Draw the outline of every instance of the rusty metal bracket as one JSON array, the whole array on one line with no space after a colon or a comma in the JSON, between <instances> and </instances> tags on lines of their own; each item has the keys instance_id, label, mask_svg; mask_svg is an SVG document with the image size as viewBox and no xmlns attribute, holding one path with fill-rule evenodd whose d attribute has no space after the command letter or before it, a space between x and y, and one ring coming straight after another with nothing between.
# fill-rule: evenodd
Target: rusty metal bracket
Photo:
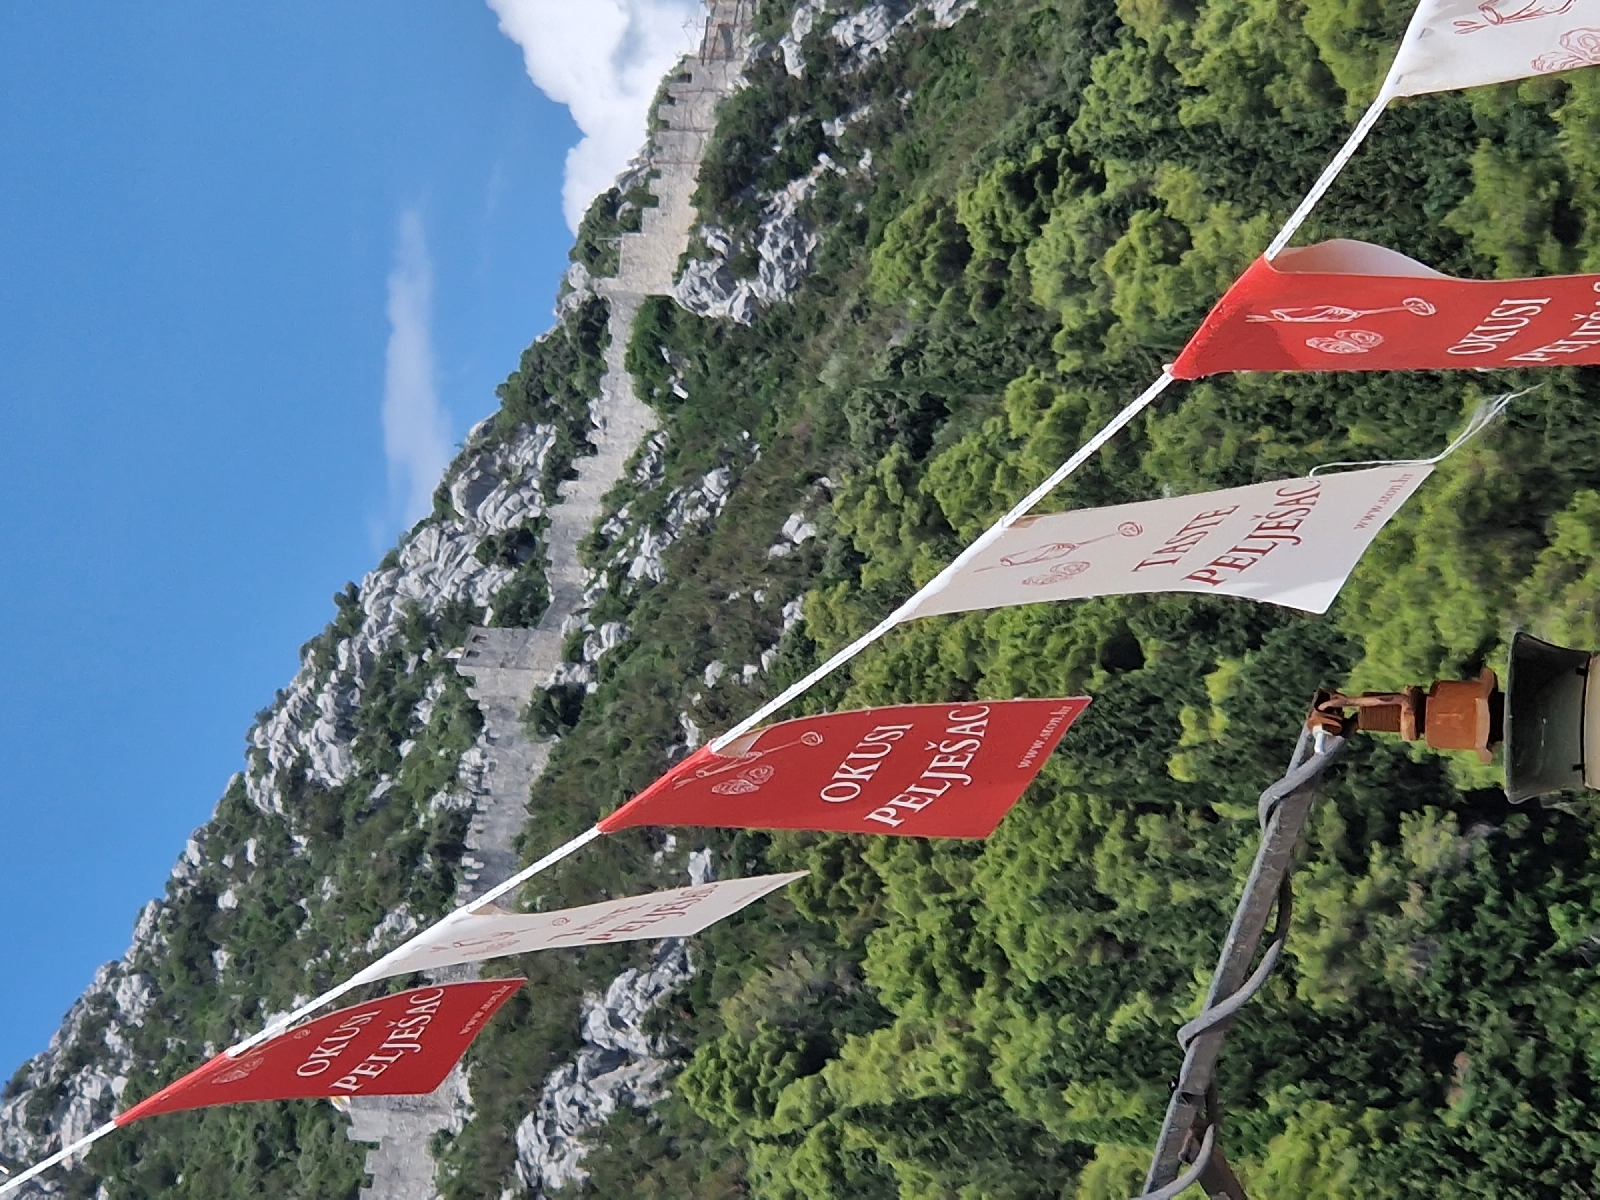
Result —
<instances>
[{"instance_id":1,"label":"rusty metal bracket","mask_svg":"<svg viewBox=\"0 0 1600 1200\"><path fill-rule=\"evenodd\" d=\"M1347 737L1354 731L1398 734L1405 742L1423 740L1435 750L1470 750L1477 753L1481 762L1488 763L1493 758L1491 747L1503 739L1503 700L1495 673L1486 667L1474 681L1437 680L1428 690L1412 685L1398 692L1346 695L1329 691L1317 692L1308 721L1309 728Z\"/></svg>"},{"instance_id":2,"label":"rusty metal bracket","mask_svg":"<svg viewBox=\"0 0 1600 1200\"><path fill-rule=\"evenodd\" d=\"M1421 688L1413 686L1396 693L1369 693L1353 696L1327 691L1317 692L1308 721L1309 727L1344 736L1356 731L1396 733L1405 741L1418 741L1423 724L1425 698Z\"/></svg>"}]
</instances>

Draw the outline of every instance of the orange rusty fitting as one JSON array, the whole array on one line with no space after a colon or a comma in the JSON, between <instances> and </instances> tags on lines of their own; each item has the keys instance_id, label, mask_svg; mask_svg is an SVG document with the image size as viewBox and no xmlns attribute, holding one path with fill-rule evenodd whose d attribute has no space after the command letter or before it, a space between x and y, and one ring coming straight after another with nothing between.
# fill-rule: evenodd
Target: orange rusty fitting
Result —
<instances>
[{"instance_id":1,"label":"orange rusty fitting","mask_svg":"<svg viewBox=\"0 0 1600 1200\"><path fill-rule=\"evenodd\" d=\"M1438 681L1430 690L1425 705L1424 735L1428 745L1439 750L1474 750L1483 764L1493 761L1489 746L1497 739L1492 716L1497 707L1491 701L1499 686L1495 672L1485 667L1476 681Z\"/></svg>"},{"instance_id":2,"label":"orange rusty fitting","mask_svg":"<svg viewBox=\"0 0 1600 1200\"><path fill-rule=\"evenodd\" d=\"M1360 698L1356 706L1357 729L1361 731L1396 733L1409 742L1417 739L1423 700L1420 688L1409 687L1400 693L1371 695Z\"/></svg>"},{"instance_id":3,"label":"orange rusty fitting","mask_svg":"<svg viewBox=\"0 0 1600 1200\"><path fill-rule=\"evenodd\" d=\"M1409 686L1399 692L1369 693L1354 697L1326 691L1317 693L1308 726L1344 734L1354 731L1397 733L1405 741L1425 740L1430 747L1440 750L1473 750L1485 764L1493 758L1489 748L1502 737L1496 721L1498 681L1492 670L1485 669L1475 681L1436 681L1425 695L1419 686Z\"/></svg>"}]
</instances>

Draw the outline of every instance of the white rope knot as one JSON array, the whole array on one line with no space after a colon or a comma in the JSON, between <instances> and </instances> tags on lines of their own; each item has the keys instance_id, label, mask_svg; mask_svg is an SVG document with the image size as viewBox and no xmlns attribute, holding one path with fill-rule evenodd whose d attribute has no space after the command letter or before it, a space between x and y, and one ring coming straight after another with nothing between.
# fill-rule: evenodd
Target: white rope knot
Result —
<instances>
[{"instance_id":1,"label":"white rope knot","mask_svg":"<svg viewBox=\"0 0 1600 1200\"><path fill-rule=\"evenodd\" d=\"M1514 392L1501 394L1481 401L1469 418L1463 430L1438 454L1422 459L1341 461L1322 464L1312 469L1308 474L1314 477L1320 472L1340 468L1355 468L1389 466L1435 466L1463 447L1502 415L1515 400L1543 387L1542 382Z\"/></svg>"}]
</instances>

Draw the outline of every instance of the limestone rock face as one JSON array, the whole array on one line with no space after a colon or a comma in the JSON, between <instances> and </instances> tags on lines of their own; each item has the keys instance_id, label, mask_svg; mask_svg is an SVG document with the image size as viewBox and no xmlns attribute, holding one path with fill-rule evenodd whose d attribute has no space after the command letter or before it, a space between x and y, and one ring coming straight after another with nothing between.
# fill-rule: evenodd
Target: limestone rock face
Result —
<instances>
[{"instance_id":1,"label":"limestone rock face","mask_svg":"<svg viewBox=\"0 0 1600 1200\"><path fill-rule=\"evenodd\" d=\"M568 269L563 281L564 285L556 304L555 313L558 319L562 319L576 312L590 299L596 295L590 273L582 262L574 262Z\"/></svg>"},{"instance_id":2,"label":"limestone rock face","mask_svg":"<svg viewBox=\"0 0 1600 1200\"><path fill-rule=\"evenodd\" d=\"M0 1151L7 1159L24 1163L88 1134L110 1117L134 1064L122 1031L141 1022L152 1000L150 980L124 963L110 963L99 968L89 989L75 1002L45 1051L25 1066L18 1093L0 1106ZM55 1136L43 1139L32 1131L27 1111L37 1097L55 1097L46 1120ZM33 1189L35 1195L53 1195L61 1192L60 1180L47 1178ZM89 1064L75 1069L72 1063L93 1055Z\"/></svg>"},{"instance_id":3,"label":"limestone rock face","mask_svg":"<svg viewBox=\"0 0 1600 1200\"><path fill-rule=\"evenodd\" d=\"M797 512L790 515L780 530L780 539L767 550L768 559L784 558L817 534L817 526L806 518L803 513Z\"/></svg>"},{"instance_id":4,"label":"limestone rock face","mask_svg":"<svg viewBox=\"0 0 1600 1200\"><path fill-rule=\"evenodd\" d=\"M692 979L695 967L683 941L662 941L647 968L626 970L611 983L604 994L585 997L582 1026L585 1045L575 1058L546 1077L538 1107L519 1124L516 1134L518 1149L517 1177L530 1197L542 1198L559 1188L589 1178L580 1165L589 1148L583 1137L608 1120L619 1107L649 1109L666 1094L666 1080L672 1069L668 1047L643 1029L653 1009ZM714 877L712 851L703 849L689 853L686 866L691 885L702 885ZM676 848L676 839L670 837L658 860Z\"/></svg>"},{"instance_id":5,"label":"limestone rock face","mask_svg":"<svg viewBox=\"0 0 1600 1200\"><path fill-rule=\"evenodd\" d=\"M352 720L378 656L397 643L409 610L434 613L460 601L491 611L495 596L514 571L478 558L478 549L489 536L519 528L546 510L538 482L556 437L553 428L538 425L491 445L480 428L469 435L464 453L446 479L451 511L428 519L405 538L390 562L365 576L356 595L360 624L323 662L308 655L292 682L249 734L250 762L241 782L255 808L297 830L300 815L284 797L292 776L331 790L353 778L356 764ZM31 1161L89 1132L111 1116L128 1074L134 1069L126 1033L142 1020L151 1002L151 983L141 968L168 948L159 927L166 904L192 895L207 854L203 829L190 839L171 874L168 902L154 901L143 910L124 959L103 966L44 1052L25 1067L10 1098L0 1105L0 1153L12 1160ZM242 859L226 860L241 881L217 893L213 906L224 913L238 909L256 859L253 842ZM385 917L368 942L373 947L393 941L417 926L414 915L400 910ZM440 798L439 808L471 807L473 799L472 763L465 763L467 780ZM440 693L432 690L412 714L415 729L425 727ZM223 947L209 956L214 972L224 976L233 958ZM31 1189L34 1195L54 1195L63 1185L49 1177ZM329 879L320 896L306 897L303 908L336 898ZM294 831L290 844L303 848L308 838ZM44 1097L50 1098L42 1120L39 1111Z\"/></svg>"},{"instance_id":6,"label":"limestone rock face","mask_svg":"<svg viewBox=\"0 0 1600 1200\"><path fill-rule=\"evenodd\" d=\"M883 55L896 35L924 16L937 28L948 28L976 7L976 0L875 0L854 12L841 16L827 28L828 36L849 53L857 69ZM849 7L840 0L802 0L792 15L790 28L778 43L788 74L799 77L806 67L803 44L815 28L825 23L825 18Z\"/></svg>"},{"instance_id":7,"label":"limestone rock face","mask_svg":"<svg viewBox=\"0 0 1600 1200\"><path fill-rule=\"evenodd\" d=\"M641 530L632 538L621 541L614 550L611 561L619 568L625 567L626 578L636 581L662 582L665 577L665 568L661 560L662 553L688 532L702 529L720 515L730 493L732 473L726 465L711 471L695 484L672 492L660 528L652 527Z\"/></svg>"},{"instance_id":8,"label":"limestone rock face","mask_svg":"<svg viewBox=\"0 0 1600 1200\"><path fill-rule=\"evenodd\" d=\"M779 190L765 205L756 235L756 251L760 262L754 279L735 279L727 263L740 249L724 232L714 227L701 227L700 236L714 257L689 260L672 294L683 308L702 316L727 319L749 325L761 311L791 298L808 274L819 237L813 225L800 215L800 208L815 190L818 180L825 171L838 169L827 156L811 173Z\"/></svg>"},{"instance_id":9,"label":"limestone rock face","mask_svg":"<svg viewBox=\"0 0 1600 1200\"><path fill-rule=\"evenodd\" d=\"M707 253L688 260L671 293L682 307L698 315L750 325L761 312L792 299L811 269L820 238L814 223L805 216L805 206L826 174L847 172L834 156L824 151L808 173L761 198L759 220L748 241L714 225L702 225L698 232ZM845 53L849 72L862 70L883 56L896 38L922 20L940 29L954 24L974 8L976 0L877 0L853 11L841 0L802 0L792 14L789 28L776 44L789 75L802 76L806 68L805 44L819 28ZM828 122L824 132L836 145L849 126L866 115L866 108ZM754 276L737 277L729 264L753 248L757 262ZM870 171L872 158L869 152L850 170Z\"/></svg>"},{"instance_id":10,"label":"limestone rock face","mask_svg":"<svg viewBox=\"0 0 1600 1200\"><path fill-rule=\"evenodd\" d=\"M458 767L458 789L434 798L440 804L456 804L465 793L473 810L458 901L466 901L509 876L518 867L514 842L526 821L529 787L548 761L549 742L528 742L520 718L534 685L575 682L594 686L599 660L630 636L624 623L589 619L612 574L584 569L577 550L602 515L604 498L637 454L633 481L648 487L660 483L665 434L655 433L653 413L637 399L624 359L642 296L666 293L694 221L693 190L716 102L734 86L742 69L748 9L728 0L712 0L706 43L669 82L661 127L618 185L625 192L647 185L660 202L642 212L640 232L620 238L617 275L595 280L579 265L569 271L557 315L566 314L595 294L610 302L610 338L600 396L591 405L595 454L578 462L578 478L562 485L558 503L550 505L545 540L551 605L533 630L473 629L457 665L484 717L484 731ZM659 1098L666 1067L639 1023L652 1006L689 976L689 959L681 947L665 947L648 969L624 972L601 997L589 997L584 1010L586 1049L547 1080L538 1109L518 1127L518 1148L537 1147L519 1160L516 1180L539 1194L548 1181L581 1176L579 1134L624 1104L647 1107ZM435 1130L460 1128L462 1107L437 1093L412 1104L372 1101L351 1136L380 1143L367 1159L374 1200L432 1200L432 1161L423 1150ZM642 574L660 581L659 551L685 530L716 518L728 498L732 473L723 468L673 496L665 528L653 543L639 545L613 571L643 559ZM511 529L532 517L496 488L505 473L489 462L479 469L462 471L451 494L458 510L496 514ZM575 630L584 633L578 662L561 662L563 646ZM691 878L709 875L709 857L691 862Z\"/></svg>"},{"instance_id":11,"label":"limestone rock face","mask_svg":"<svg viewBox=\"0 0 1600 1200\"><path fill-rule=\"evenodd\" d=\"M333 670L325 672L314 662L305 662L275 708L249 735L257 754L244 782L251 800L262 812L283 816L282 781L285 773L303 768L311 782L330 789L346 782L354 773L351 718L360 701L368 673L381 654L396 642L409 608L433 615L450 603L463 602L492 611L493 597L515 573L510 567L481 561L477 550L490 535L512 531L543 514L546 506L537 484L556 439L554 427L540 425L526 430L509 442L473 451L473 443L482 438L482 427L469 436L466 455L449 478L450 515L425 522L401 543L395 564L368 573L357 592L363 620L354 635L339 644Z\"/></svg>"},{"instance_id":12,"label":"limestone rock face","mask_svg":"<svg viewBox=\"0 0 1600 1200\"><path fill-rule=\"evenodd\" d=\"M596 627L590 615L617 580L624 589L660 583L667 577L662 554L686 534L704 529L720 515L732 491L733 470L726 465L715 468L695 483L671 491L660 525L640 526L631 521L630 505L625 505L599 526L599 533L610 542L604 567L584 572L582 600L561 622L562 638L584 633L577 661L558 661L543 679L543 687L580 685L592 692L597 686L599 660L627 639L630 631L620 622L605 622ZM658 464L666 436L659 432L646 442L634 475L635 482L651 486L659 482L659 473L650 465L653 456Z\"/></svg>"},{"instance_id":13,"label":"limestone rock face","mask_svg":"<svg viewBox=\"0 0 1600 1200\"><path fill-rule=\"evenodd\" d=\"M898 3L873 3L858 13L840 20L829 31L830 36L842 47L850 52L858 65L862 65L882 55L887 49L899 24L905 19L911 6L902 2Z\"/></svg>"},{"instance_id":14,"label":"limestone rock face","mask_svg":"<svg viewBox=\"0 0 1600 1200\"><path fill-rule=\"evenodd\" d=\"M664 1048L642 1028L646 1016L665 998L692 978L693 970L687 950L680 941L663 942L648 968L628 970L611 983L604 996L589 996L584 1004L583 1035L586 1044L574 1059L547 1077L537 1109L522 1121L517 1130L518 1160L517 1175L529 1196L542 1198L563 1186L588 1179L580 1164L588 1149L582 1137L606 1121L621 1105L644 1110L663 1097L670 1064L661 1056Z\"/></svg>"}]
</instances>

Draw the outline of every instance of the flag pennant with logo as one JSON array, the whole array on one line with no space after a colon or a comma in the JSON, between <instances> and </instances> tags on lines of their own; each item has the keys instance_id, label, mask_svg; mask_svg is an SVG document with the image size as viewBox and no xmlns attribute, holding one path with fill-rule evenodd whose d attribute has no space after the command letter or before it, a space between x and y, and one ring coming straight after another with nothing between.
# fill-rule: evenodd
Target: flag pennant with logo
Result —
<instances>
[{"instance_id":1,"label":"flag pennant with logo","mask_svg":"<svg viewBox=\"0 0 1600 1200\"><path fill-rule=\"evenodd\" d=\"M1377 533L1433 470L1430 464L1417 463L1286 480L1112 507L1022 518L911 612L916 617L1084 597L1160 592L1186 592L1243 597L1317 613L1325 612Z\"/></svg>"},{"instance_id":2,"label":"flag pennant with logo","mask_svg":"<svg viewBox=\"0 0 1600 1200\"><path fill-rule=\"evenodd\" d=\"M1391 95L1411 95L1480 86L1600 64L1600 13L1584 0L1421 0L1390 73L1387 86Z\"/></svg>"},{"instance_id":3,"label":"flag pennant with logo","mask_svg":"<svg viewBox=\"0 0 1600 1200\"><path fill-rule=\"evenodd\" d=\"M539 950L641 940L691 936L808 873L803 871L718 881L551 912L532 914L511 913L492 907L471 912L458 912L359 973L355 981L364 983L403 974Z\"/></svg>"},{"instance_id":4,"label":"flag pennant with logo","mask_svg":"<svg viewBox=\"0 0 1600 1200\"><path fill-rule=\"evenodd\" d=\"M526 981L521 979L498 979L415 989L347 1008L291 1030L237 1057L222 1054L115 1118L121 1127L154 1115L236 1103L298 1099L345 1099L361 1095L406 1095L430 1093L439 1086L498 1008Z\"/></svg>"},{"instance_id":5,"label":"flag pennant with logo","mask_svg":"<svg viewBox=\"0 0 1600 1200\"><path fill-rule=\"evenodd\" d=\"M1474 281L1449 277L1394 251L1359 241L1336 240L1283 251L1276 260L1259 259L1245 272L1210 313L1170 370L1182 380L1231 371L1413 370L1600 364L1600 275L1560 276L1518 280Z\"/></svg>"},{"instance_id":6,"label":"flag pennant with logo","mask_svg":"<svg viewBox=\"0 0 1600 1200\"><path fill-rule=\"evenodd\" d=\"M801 718L749 733L718 751L702 748L599 824L605 834L642 824L782 829L965 838L986 838L1025 790L1089 700L1069 698L891 706Z\"/></svg>"}]
</instances>

